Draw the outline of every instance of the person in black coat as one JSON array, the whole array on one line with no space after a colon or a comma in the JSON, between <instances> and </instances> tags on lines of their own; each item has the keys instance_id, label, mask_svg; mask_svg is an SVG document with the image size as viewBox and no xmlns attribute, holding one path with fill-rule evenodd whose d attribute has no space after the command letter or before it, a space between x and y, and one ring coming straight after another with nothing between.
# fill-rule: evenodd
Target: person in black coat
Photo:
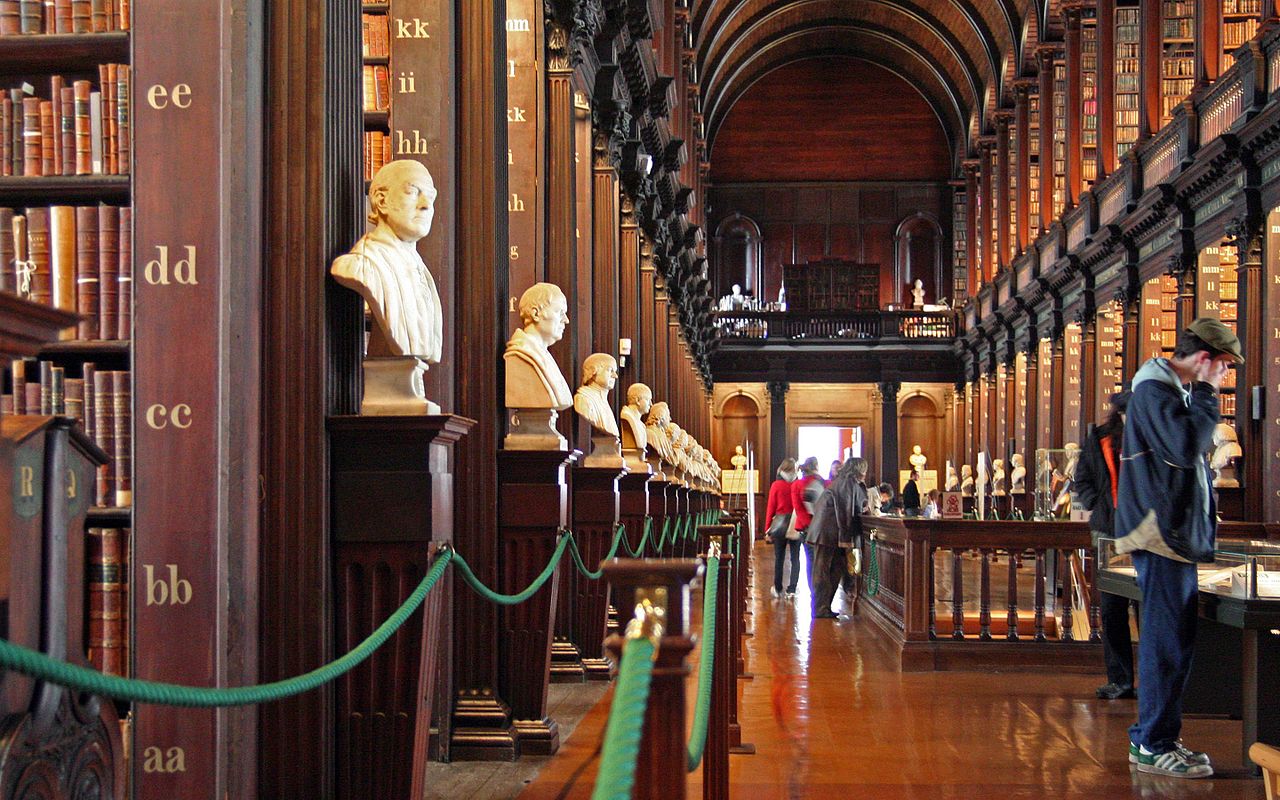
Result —
<instances>
[{"instance_id":1,"label":"person in black coat","mask_svg":"<svg viewBox=\"0 0 1280 800\"><path fill-rule=\"evenodd\" d=\"M902 493L904 516L919 516L921 508L921 501L919 489L917 483L919 476L918 471L912 470L910 474L909 479Z\"/></svg>"},{"instance_id":2,"label":"person in black coat","mask_svg":"<svg viewBox=\"0 0 1280 800\"><path fill-rule=\"evenodd\" d=\"M1123 441L1124 415L1130 394L1127 390L1111 395L1111 412L1109 418L1091 433L1085 443L1075 474L1074 487L1083 506L1091 511L1090 524L1095 550L1100 536L1114 536L1114 511L1117 503L1121 448ZM1109 700L1134 697L1134 661L1129 619L1130 599L1102 591L1099 595L1104 655L1108 682L1096 690L1096 697Z\"/></svg>"}]
</instances>

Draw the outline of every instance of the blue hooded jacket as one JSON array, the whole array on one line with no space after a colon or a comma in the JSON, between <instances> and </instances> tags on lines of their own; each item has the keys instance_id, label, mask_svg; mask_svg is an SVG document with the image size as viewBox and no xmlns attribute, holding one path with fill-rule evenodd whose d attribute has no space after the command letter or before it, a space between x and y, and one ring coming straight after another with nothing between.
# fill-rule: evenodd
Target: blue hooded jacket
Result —
<instances>
[{"instance_id":1,"label":"blue hooded jacket","mask_svg":"<svg viewBox=\"0 0 1280 800\"><path fill-rule=\"evenodd\" d=\"M1197 382L1188 390L1183 386L1166 358L1148 360L1134 376L1124 431L1115 526L1116 537L1129 537L1117 545L1120 552L1142 549L1192 562L1212 562L1216 535L1216 511L1206 454L1211 447L1213 430L1220 420L1217 392L1209 384Z\"/></svg>"}]
</instances>

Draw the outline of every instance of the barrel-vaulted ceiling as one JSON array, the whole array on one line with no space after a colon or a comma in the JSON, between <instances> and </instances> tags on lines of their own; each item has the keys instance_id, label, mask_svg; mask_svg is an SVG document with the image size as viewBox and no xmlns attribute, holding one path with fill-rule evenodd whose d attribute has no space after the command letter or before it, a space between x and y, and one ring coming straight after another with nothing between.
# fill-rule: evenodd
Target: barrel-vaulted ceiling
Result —
<instances>
[{"instance_id":1,"label":"barrel-vaulted ceiling","mask_svg":"<svg viewBox=\"0 0 1280 800\"><path fill-rule=\"evenodd\" d=\"M1026 72L1044 19L1052 20L1059 0L691 0L690 16L708 145L712 145L732 106L752 84L780 65L820 55L850 55L889 69L917 88L933 109L952 144L957 166L978 134L991 129L992 111L1011 100L1013 80Z\"/></svg>"}]
</instances>

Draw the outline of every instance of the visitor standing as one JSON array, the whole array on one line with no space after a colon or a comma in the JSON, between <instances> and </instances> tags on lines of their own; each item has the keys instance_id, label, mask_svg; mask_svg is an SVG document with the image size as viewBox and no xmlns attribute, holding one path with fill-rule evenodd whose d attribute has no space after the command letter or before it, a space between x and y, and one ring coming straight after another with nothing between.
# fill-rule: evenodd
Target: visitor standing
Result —
<instances>
[{"instance_id":1,"label":"visitor standing","mask_svg":"<svg viewBox=\"0 0 1280 800\"><path fill-rule=\"evenodd\" d=\"M1120 455L1123 441L1124 417L1129 398L1129 391L1123 391L1110 396L1111 411L1107 420L1088 436L1075 473L1075 490L1082 505L1091 511L1090 523L1095 551L1100 536L1114 537L1114 514L1119 492ZM1129 620L1130 599L1103 591L1099 600L1104 654L1108 682L1095 691L1098 698L1110 700L1135 697L1134 662Z\"/></svg>"},{"instance_id":2,"label":"visitor standing","mask_svg":"<svg viewBox=\"0 0 1280 800\"><path fill-rule=\"evenodd\" d=\"M866 492L861 482L866 470L866 460L856 457L845 464L836 478L819 498L807 532L807 542L812 545L814 554L813 579L813 618L833 618L837 616L831 607L836 591L848 579L847 552L861 543L861 515L866 505ZM851 614L856 612L855 594L851 592L850 603Z\"/></svg>"},{"instance_id":3,"label":"visitor standing","mask_svg":"<svg viewBox=\"0 0 1280 800\"><path fill-rule=\"evenodd\" d=\"M802 541L810 523L816 503L824 488L823 482L819 473L818 458L810 456L800 466L800 477L791 484L791 494L794 516L795 529L801 536ZM813 562L814 554L812 546L806 540L805 545L808 584L812 592L813 586Z\"/></svg>"},{"instance_id":4,"label":"visitor standing","mask_svg":"<svg viewBox=\"0 0 1280 800\"><path fill-rule=\"evenodd\" d=\"M1171 358L1149 359L1134 376L1124 432L1116 516L1117 552L1131 552L1143 598L1138 663L1138 720L1130 729L1130 759L1139 771L1195 779L1213 774L1208 755L1186 748L1180 741L1182 696L1190 669L1196 632L1198 588L1196 563L1213 560L1216 534L1216 511L1206 455L1220 417L1218 391L1231 362L1244 363L1237 336L1218 320L1201 317L1181 333Z\"/></svg>"},{"instance_id":5,"label":"visitor standing","mask_svg":"<svg viewBox=\"0 0 1280 800\"><path fill-rule=\"evenodd\" d=\"M794 531L791 485L796 479L796 465L793 458L785 458L780 464L768 494L766 510L766 540L772 544L774 549L774 583L770 593L776 598L784 594L783 575L787 556L789 552L791 567L790 579L785 590L786 596L795 595L801 567L800 558L800 539L792 534L792 538L788 538L789 532Z\"/></svg>"}]
</instances>

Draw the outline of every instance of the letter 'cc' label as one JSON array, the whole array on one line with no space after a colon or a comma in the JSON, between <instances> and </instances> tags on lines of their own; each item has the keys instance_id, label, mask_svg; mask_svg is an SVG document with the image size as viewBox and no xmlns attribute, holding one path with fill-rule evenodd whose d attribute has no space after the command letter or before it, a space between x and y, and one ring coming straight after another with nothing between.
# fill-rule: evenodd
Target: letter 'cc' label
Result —
<instances>
[{"instance_id":1,"label":"letter 'cc' label","mask_svg":"<svg viewBox=\"0 0 1280 800\"><path fill-rule=\"evenodd\" d=\"M160 404L153 404L147 408L145 416L147 425L156 430L163 430L167 428L187 429L191 427L192 419L192 409L188 404L180 403L170 407Z\"/></svg>"}]
</instances>

